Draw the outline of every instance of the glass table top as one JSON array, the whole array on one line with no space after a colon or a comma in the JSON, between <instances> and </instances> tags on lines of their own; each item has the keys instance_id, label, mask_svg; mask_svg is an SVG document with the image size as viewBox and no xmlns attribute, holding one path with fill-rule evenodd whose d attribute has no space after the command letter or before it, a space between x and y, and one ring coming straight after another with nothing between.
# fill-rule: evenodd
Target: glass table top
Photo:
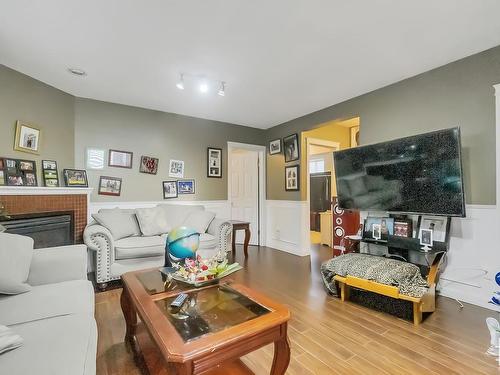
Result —
<instances>
[{"instance_id":1,"label":"glass table top","mask_svg":"<svg viewBox=\"0 0 500 375\"><path fill-rule=\"evenodd\" d=\"M191 341L207 334L215 333L267 314L270 310L245 296L232 288L225 284L192 291L188 293L188 298L179 312L173 313L169 305L177 296L168 297L155 302L160 309L174 327L185 342Z\"/></svg>"},{"instance_id":2,"label":"glass table top","mask_svg":"<svg viewBox=\"0 0 500 375\"><path fill-rule=\"evenodd\" d=\"M167 277L167 276L158 270L148 271L137 274L137 277L147 292L151 295L157 294L165 292L181 292L185 290L193 289L193 286L185 283L179 282Z\"/></svg>"}]
</instances>

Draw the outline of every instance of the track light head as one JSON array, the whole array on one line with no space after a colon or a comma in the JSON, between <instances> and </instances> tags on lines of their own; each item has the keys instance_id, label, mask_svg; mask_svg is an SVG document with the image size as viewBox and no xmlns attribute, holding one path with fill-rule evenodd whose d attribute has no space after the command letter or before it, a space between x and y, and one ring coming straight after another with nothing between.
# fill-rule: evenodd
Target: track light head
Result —
<instances>
[{"instance_id":1,"label":"track light head","mask_svg":"<svg viewBox=\"0 0 500 375\"><path fill-rule=\"evenodd\" d=\"M185 86L184 85L184 77L182 73L180 76L180 80L177 82L176 87L181 90L184 90Z\"/></svg>"},{"instance_id":2,"label":"track light head","mask_svg":"<svg viewBox=\"0 0 500 375\"><path fill-rule=\"evenodd\" d=\"M199 89L201 93L207 93L209 88L208 83L206 81L202 81L199 86Z\"/></svg>"},{"instance_id":3,"label":"track light head","mask_svg":"<svg viewBox=\"0 0 500 375\"><path fill-rule=\"evenodd\" d=\"M225 95L225 82L221 82L221 83L220 87L218 91L218 95L224 97Z\"/></svg>"}]
</instances>

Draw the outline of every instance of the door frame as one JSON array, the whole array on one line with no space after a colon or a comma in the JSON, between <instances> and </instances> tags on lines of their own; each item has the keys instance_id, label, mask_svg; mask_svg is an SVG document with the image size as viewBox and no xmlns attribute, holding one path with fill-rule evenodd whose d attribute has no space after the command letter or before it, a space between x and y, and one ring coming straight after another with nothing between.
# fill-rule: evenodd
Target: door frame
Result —
<instances>
[{"instance_id":1,"label":"door frame","mask_svg":"<svg viewBox=\"0 0 500 375\"><path fill-rule=\"evenodd\" d=\"M306 185L307 215L310 215L310 171L309 166L310 156L310 150L313 145L333 148L336 151L340 150L340 143L338 142L321 139L310 137L306 137L306 164L305 168L306 172ZM308 240L307 243L309 247L309 251L311 251L310 220L309 216L308 218L304 218L308 224L306 228L307 232L308 233L304 233L306 239ZM333 155L332 158L332 177L334 172L333 163Z\"/></svg>"},{"instance_id":2,"label":"door frame","mask_svg":"<svg viewBox=\"0 0 500 375\"><path fill-rule=\"evenodd\" d=\"M258 240L257 242L259 246L266 245L266 216L265 212L266 206L266 155L267 151L266 146L227 141L227 182L228 186L227 189L229 208L229 215L232 216L232 200L231 177L232 159L231 154L234 149L241 149L258 152L259 169L258 178L258 190L259 194L258 199L258 220L259 226L257 235Z\"/></svg>"}]
</instances>

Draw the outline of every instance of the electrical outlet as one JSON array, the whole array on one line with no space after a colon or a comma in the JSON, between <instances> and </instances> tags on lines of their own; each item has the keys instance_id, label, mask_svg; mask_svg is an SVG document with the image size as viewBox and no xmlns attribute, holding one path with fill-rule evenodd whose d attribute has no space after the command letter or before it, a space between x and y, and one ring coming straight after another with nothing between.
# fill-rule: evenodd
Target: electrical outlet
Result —
<instances>
[{"instance_id":1,"label":"electrical outlet","mask_svg":"<svg viewBox=\"0 0 500 375\"><path fill-rule=\"evenodd\" d=\"M281 230L277 229L275 231L275 237L276 239L280 239L280 231Z\"/></svg>"}]
</instances>

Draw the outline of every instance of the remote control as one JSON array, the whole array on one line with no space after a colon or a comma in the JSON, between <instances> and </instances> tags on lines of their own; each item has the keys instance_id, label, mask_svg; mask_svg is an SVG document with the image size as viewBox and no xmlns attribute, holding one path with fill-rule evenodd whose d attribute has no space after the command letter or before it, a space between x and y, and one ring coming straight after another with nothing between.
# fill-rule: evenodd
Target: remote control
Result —
<instances>
[{"instance_id":1,"label":"remote control","mask_svg":"<svg viewBox=\"0 0 500 375\"><path fill-rule=\"evenodd\" d=\"M188 297L188 295L184 293L181 293L176 297L174 301L171 302L170 306L173 312L175 313L179 311L184 303Z\"/></svg>"}]
</instances>

